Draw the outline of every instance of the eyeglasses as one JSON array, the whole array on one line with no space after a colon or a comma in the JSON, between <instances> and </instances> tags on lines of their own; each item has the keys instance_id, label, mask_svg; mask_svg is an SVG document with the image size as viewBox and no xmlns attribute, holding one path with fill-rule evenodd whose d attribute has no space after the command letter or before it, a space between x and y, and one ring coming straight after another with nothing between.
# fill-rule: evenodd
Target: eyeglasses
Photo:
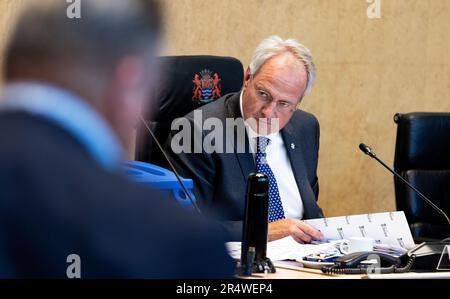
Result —
<instances>
[{"instance_id":1,"label":"eyeglasses","mask_svg":"<svg viewBox=\"0 0 450 299\"><path fill-rule=\"evenodd\" d=\"M283 113L291 113L295 111L297 106L293 104L283 100L277 101L274 100L270 93L260 88L256 88L256 86L254 86L257 98L260 101L266 105L272 104L274 101L276 104L275 108L278 112Z\"/></svg>"}]
</instances>

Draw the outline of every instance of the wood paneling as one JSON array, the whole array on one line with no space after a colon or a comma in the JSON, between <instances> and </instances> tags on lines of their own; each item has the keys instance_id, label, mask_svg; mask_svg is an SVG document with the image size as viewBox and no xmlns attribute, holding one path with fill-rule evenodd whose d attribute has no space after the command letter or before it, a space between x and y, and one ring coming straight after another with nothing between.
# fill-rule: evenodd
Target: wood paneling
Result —
<instances>
[{"instance_id":1,"label":"wood paneling","mask_svg":"<svg viewBox=\"0 0 450 299\"><path fill-rule=\"evenodd\" d=\"M319 165L319 174L321 185L320 203L328 216L360 213L395 210L393 183L392 176L374 162L360 153L357 147L360 141L372 145L380 157L392 165L396 127L391 119L396 112L427 111L450 111L450 4L449 0L382 0L381 19L369 19L366 14L368 3L362 0L166 0L167 38L164 54L207 54L235 56L247 65L254 49L261 39L273 34L295 38L310 48L315 58L318 70L318 80L311 96L305 99L302 108L315 114L321 123L321 145ZM0 0L0 48L2 46L20 1L14 0Z\"/></svg>"}]
</instances>

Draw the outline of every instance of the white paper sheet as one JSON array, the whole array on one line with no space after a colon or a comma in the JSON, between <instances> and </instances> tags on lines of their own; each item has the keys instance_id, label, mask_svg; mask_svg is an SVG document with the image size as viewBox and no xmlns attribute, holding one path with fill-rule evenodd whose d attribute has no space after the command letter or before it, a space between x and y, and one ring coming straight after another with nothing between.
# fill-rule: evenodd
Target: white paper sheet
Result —
<instances>
[{"instance_id":1,"label":"white paper sheet","mask_svg":"<svg viewBox=\"0 0 450 299\"><path fill-rule=\"evenodd\" d=\"M322 232L326 240L337 240L346 239L350 237L366 237L373 238L377 244L385 244L399 246L406 249L412 249L415 245L406 218L403 211L393 212L355 215L307 220L304 221Z\"/></svg>"},{"instance_id":2,"label":"white paper sheet","mask_svg":"<svg viewBox=\"0 0 450 299\"><path fill-rule=\"evenodd\" d=\"M402 251L399 247L406 249L410 249L415 246L404 212L389 212L385 213L367 214L306 220L304 221L322 232L326 243L317 245L307 244L299 244L292 237L288 237L267 243L267 255L272 261L291 260L300 260L307 255L322 251L334 246L342 240L352 237L368 237L374 239L379 248L386 250ZM241 242L228 242L226 246L229 253L234 259L240 259L241 251Z\"/></svg>"},{"instance_id":3,"label":"white paper sheet","mask_svg":"<svg viewBox=\"0 0 450 299\"><path fill-rule=\"evenodd\" d=\"M282 239L270 242L268 242L267 247L267 257L273 261L290 260L302 260L302 258L306 256L335 246L336 241L334 242L315 245L311 244L300 244L291 237L287 237ZM226 245L228 252L232 258L236 259L240 259L241 251L241 242L227 242Z\"/></svg>"}]
</instances>

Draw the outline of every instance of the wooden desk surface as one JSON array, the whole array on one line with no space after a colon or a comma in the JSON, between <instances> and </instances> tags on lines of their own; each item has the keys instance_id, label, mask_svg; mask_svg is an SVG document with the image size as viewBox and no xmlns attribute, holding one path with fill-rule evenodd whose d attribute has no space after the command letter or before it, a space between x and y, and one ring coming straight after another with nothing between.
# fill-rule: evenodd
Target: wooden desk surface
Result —
<instances>
[{"instance_id":1,"label":"wooden desk surface","mask_svg":"<svg viewBox=\"0 0 450 299\"><path fill-rule=\"evenodd\" d=\"M274 262L277 272L272 274L253 274L249 279L260 279L360 279L368 276L366 275L330 275L322 273L321 270L316 269L304 268L301 263L293 261L278 261Z\"/></svg>"},{"instance_id":2,"label":"wooden desk surface","mask_svg":"<svg viewBox=\"0 0 450 299\"><path fill-rule=\"evenodd\" d=\"M301 263L293 261L280 261L273 264L277 267L277 272L273 274L255 274L248 278L253 279L450 279L450 272L419 273L413 272L398 274L373 274L369 275L365 274L337 275L331 275L322 273L320 270L314 269L304 268Z\"/></svg>"}]
</instances>

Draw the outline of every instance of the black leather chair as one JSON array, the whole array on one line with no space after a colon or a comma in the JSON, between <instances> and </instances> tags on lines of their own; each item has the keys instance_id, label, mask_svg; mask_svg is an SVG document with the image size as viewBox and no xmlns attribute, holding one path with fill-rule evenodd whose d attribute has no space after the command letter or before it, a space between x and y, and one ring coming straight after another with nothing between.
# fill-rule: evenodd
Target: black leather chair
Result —
<instances>
[{"instance_id":1,"label":"black leather chair","mask_svg":"<svg viewBox=\"0 0 450 299\"><path fill-rule=\"evenodd\" d=\"M395 114L394 121L398 124L394 164L395 170L445 212L450 215L450 113L410 113L408 114ZM414 239L419 242L429 240L442 239L450 236L450 226L446 223L445 219L398 179L395 179L395 189L397 209L405 211Z\"/></svg>"},{"instance_id":2,"label":"black leather chair","mask_svg":"<svg viewBox=\"0 0 450 299\"><path fill-rule=\"evenodd\" d=\"M172 57L160 57L161 66L165 74L163 80L156 90L156 95L159 101L159 111L153 116L147 115L146 120L160 143L164 146L167 140L172 121L228 93L241 91L243 83L244 72L242 63L237 59L229 57L207 56L172 56ZM155 164L163 167L167 167L165 160L147 130L143 126L139 126L137 134L135 157L136 160Z\"/></svg>"}]
</instances>

